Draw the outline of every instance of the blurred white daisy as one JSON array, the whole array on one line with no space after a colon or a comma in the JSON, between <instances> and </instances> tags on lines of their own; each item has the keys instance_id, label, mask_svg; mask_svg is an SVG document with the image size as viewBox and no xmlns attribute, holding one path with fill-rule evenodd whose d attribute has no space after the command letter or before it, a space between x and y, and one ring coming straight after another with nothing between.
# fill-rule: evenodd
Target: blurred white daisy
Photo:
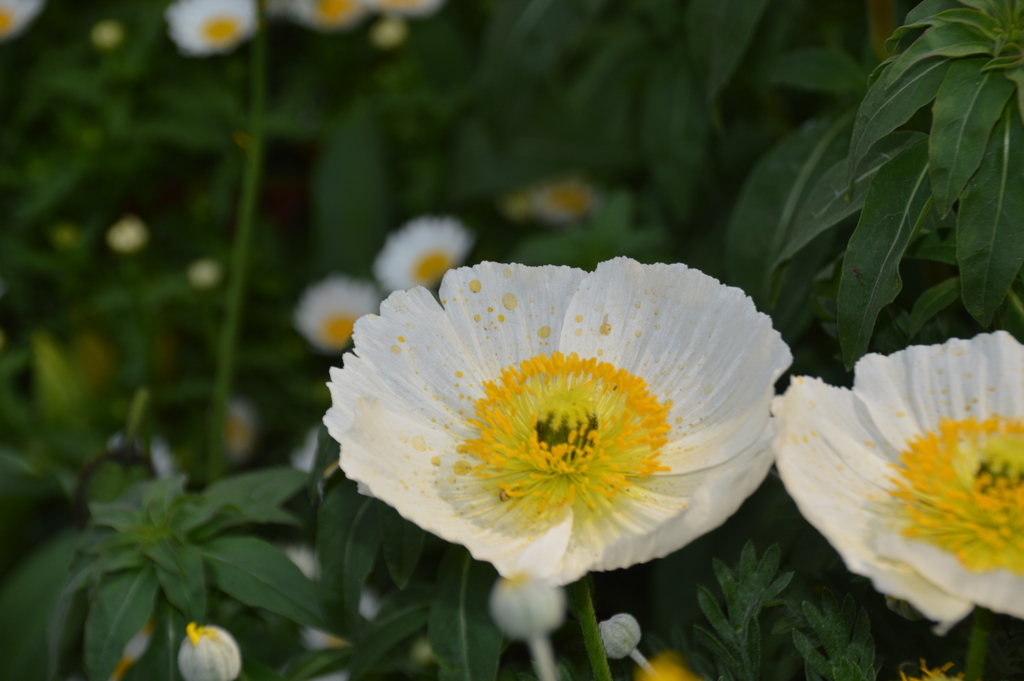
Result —
<instances>
[{"instance_id":1,"label":"blurred white daisy","mask_svg":"<svg viewBox=\"0 0 1024 681\"><path fill-rule=\"evenodd\" d=\"M216 260L212 258L201 258L192 262L187 269L186 273L189 282L193 289L199 291L210 290L219 286L223 278L224 270L223 266Z\"/></svg>"},{"instance_id":2,"label":"blurred white daisy","mask_svg":"<svg viewBox=\"0 0 1024 681\"><path fill-rule=\"evenodd\" d=\"M385 15L373 23L369 29L369 38L372 45L378 49L386 51L398 48L407 41L409 33L409 24L403 17L392 15Z\"/></svg>"},{"instance_id":3,"label":"blurred white daisy","mask_svg":"<svg viewBox=\"0 0 1024 681\"><path fill-rule=\"evenodd\" d=\"M394 293L382 304L380 315L361 318L355 329L356 352L330 374L333 405L323 421L342 446L341 469L405 517L446 540L465 545L475 558L492 562L503 576L526 574L566 585L589 571L622 568L668 554L722 523L762 481L772 463L770 406L774 383L791 362L789 350L770 322L742 292L683 265L643 265L622 257L602 264L592 273L566 267L531 267L490 263L449 271L440 288L440 305L426 288Z\"/></svg>"},{"instance_id":4,"label":"blurred white daisy","mask_svg":"<svg viewBox=\"0 0 1024 681\"><path fill-rule=\"evenodd\" d=\"M276 0L268 4L268 14L284 17L308 28L323 32L334 32L352 28L364 18L370 11L366 0Z\"/></svg>"},{"instance_id":5,"label":"blurred white daisy","mask_svg":"<svg viewBox=\"0 0 1024 681\"><path fill-rule=\"evenodd\" d=\"M591 214L600 203L600 196L594 186L580 176L571 176L537 185L530 190L532 212L535 218L548 225L558 227L578 222Z\"/></svg>"},{"instance_id":6,"label":"blurred white daisy","mask_svg":"<svg viewBox=\"0 0 1024 681\"><path fill-rule=\"evenodd\" d=\"M229 400L224 425L224 435L225 451L228 459L236 464L242 464L248 461L254 452L259 430L259 414L254 404L246 398L236 397Z\"/></svg>"},{"instance_id":7,"label":"blurred white daisy","mask_svg":"<svg viewBox=\"0 0 1024 681\"><path fill-rule=\"evenodd\" d=\"M389 235L387 242L374 263L374 274L386 290L403 290L418 286L430 288L436 287L447 271L462 264L472 247L475 239L474 235L455 218L424 216L407 222L401 229Z\"/></svg>"},{"instance_id":8,"label":"blurred white daisy","mask_svg":"<svg viewBox=\"0 0 1024 681\"><path fill-rule=\"evenodd\" d=\"M23 33L45 6L45 0L0 0L0 42L12 39Z\"/></svg>"},{"instance_id":9,"label":"blurred white daisy","mask_svg":"<svg viewBox=\"0 0 1024 681\"><path fill-rule=\"evenodd\" d=\"M108 229L106 236L107 243L110 249L116 253L124 255L134 254L144 249L149 240L149 231L145 221L133 214L127 214Z\"/></svg>"},{"instance_id":10,"label":"blurred white daisy","mask_svg":"<svg viewBox=\"0 0 1024 681\"><path fill-rule=\"evenodd\" d=\"M339 353L348 345L356 320L363 316L377 312L380 298L376 289L372 284L352 279L343 275L333 275L308 287L301 297L294 315L294 323L298 331L318 350L329 353Z\"/></svg>"},{"instance_id":11,"label":"blurred white daisy","mask_svg":"<svg viewBox=\"0 0 1024 681\"><path fill-rule=\"evenodd\" d=\"M445 0L368 0L371 7L382 14L392 14L420 18L429 16L434 14L445 4Z\"/></svg>"},{"instance_id":12,"label":"blurred white daisy","mask_svg":"<svg viewBox=\"0 0 1024 681\"><path fill-rule=\"evenodd\" d=\"M167 440L160 436L156 436L152 438L150 445L150 456L152 465L157 478L162 479L168 478L178 473L179 469L172 450Z\"/></svg>"},{"instance_id":13,"label":"blurred white daisy","mask_svg":"<svg viewBox=\"0 0 1024 681\"><path fill-rule=\"evenodd\" d=\"M852 572L869 577L878 591L905 601L946 630L977 606L1024 618L1024 347L1002 331L931 346L914 346L890 356L867 355L856 364L853 390L830 386L817 379L798 376L772 406L779 421L779 434L774 445L783 482L807 519L831 542Z\"/></svg>"},{"instance_id":14,"label":"blurred white daisy","mask_svg":"<svg viewBox=\"0 0 1024 681\"><path fill-rule=\"evenodd\" d=\"M98 22L93 26L90 32L90 39L94 47L100 51L113 51L119 47L124 43L126 35L125 27L123 23L114 19L106 19Z\"/></svg>"},{"instance_id":15,"label":"blurred white daisy","mask_svg":"<svg viewBox=\"0 0 1024 681\"><path fill-rule=\"evenodd\" d=\"M117 666L111 676L109 681L120 681L131 667L141 658L148 648L155 628L155 619L150 619L144 627L128 641Z\"/></svg>"},{"instance_id":16,"label":"blurred white daisy","mask_svg":"<svg viewBox=\"0 0 1024 681\"><path fill-rule=\"evenodd\" d=\"M170 37L183 55L200 57L229 52L254 35L258 27L257 0L176 0L165 11Z\"/></svg>"}]
</instances>

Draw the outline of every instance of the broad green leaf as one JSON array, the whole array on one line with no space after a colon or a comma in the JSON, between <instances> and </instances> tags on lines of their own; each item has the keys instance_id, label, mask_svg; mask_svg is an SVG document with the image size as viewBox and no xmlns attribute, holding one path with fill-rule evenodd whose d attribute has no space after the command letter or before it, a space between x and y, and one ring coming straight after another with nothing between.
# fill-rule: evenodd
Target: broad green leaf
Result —
<instances>
[{"instance_id":1,"label":"broad green leaf","mask_svg":"<svg viewBox=\"0 0 1024 681\"><path fill-rule=\"evenodd\" d=\"M84 650L85 667L90 681L105 681L110 678L120 659L123 650L128 641L143 628L153 614L158 583L153 568L148 566L142 570L121 572L107 577L91 595L89 613L85 623Z\"/></svg>"},{"instance_id":2,"label":"broad green leaf","mask_svg":"<svg viewBox=\"0 0 1024 681\"><path fill-rule=\"evenodd\" d=\"M931 211L930 189L927 174L927 142L922 140L909 148L878 171L868 191L857 228L851 238L844 261L838 297L838 331L844 361L848 369L866 352L879 311L894 299L902 287L899 265L916 226L926 210Z\"/></svg>"},{"instance_id":3,"label":"broad green leaf","mask_svg":"<svg viewBox=\"0 0 1024 681\"><path fill-rule=\"evenodd\" d=\"M77 641L86 614L87 606L85 588L92 571L94 559L72 562L70 574L54 603L49 616L46 633L48 655L47 678L51 680L56 678L59 671L62 657L73 641Z\"/></svg>"},{"instance_id":4,"label":"broad green leaf","mask_svg":"<svg viewBox=\"0 0 1024 681\"><path fill-rule=\"evenodd\" d=\"M400 589L404 589L408 584L417 566L425 538L427 533L414 523L402 517L397 511L382 501L377 502L377 514L380 527L381 540L385 561L392 579Z\"/></svg>"},{"instance_id":5,"label":"broad green leaf","mask_svg":"<svg viewBox=\"0 0 1024 681\"><path fill-rule=\"evenodd\" d=\"M339 649L330 649L312 652L302 655L290 662L286 670L285 677L288 681L306 681L338 672L346 668L353 651L352 645Z\"/></svg>"},{"instance_id":6,"label":"broad green leaf","mask_svg":"<svg viewBox=\"0 0 1024 681\"><path fill-rule=\"evenodd\" d=\"M911 68L923 60L934 57L960 57L990 53L993 47L992 41L975 27L959 23L936 25L929 29L909 48L895 62L884 80L890 89Z\"/></svg>"},{"instance_id":7,"label":"broad green leaf","mask_svg":"<svg viewBox=\"0 0 1024 681\"><path fill-rule=\"evenodd\" d=\"M902 37L909 32L917 28L924 28L938 22L934 16L945 11L963 7L957 0L924 0L908 12L903 25L886 41L886 49L891 53L896 51L896 47Z\"/></svg>"},{"instance_id":8,"label":"broad green leaf","mask_svg":"<svg viewBox=\"0 0 1024 681\"><path fill-rule=\"evenodd\" d=\"M1017 103L1018 107L1018 112L1023 124L1024 122L1024 66L1021 66L1004 72L1005 77L1015 84L1016 88Z\"/></svg>"},{"instance_id":9,"label":"broad green leaf","mask_svg":"<svg viewBox=\"0 0 1024 681\"><path fill-rule=\"evenodd\" d=\"M922 238L916 240L907 250L906 257L930 260L956 266L956 237L955 230L933 230Z\"/></svg>"},{"instance_id":10,"label":"broad green leaf","mask_svg":"<svg viewBox=\"0 0 1024 681\"><path fill-rule=\"evenodd\" d=\"M156 609L155 626L148 647L143 655L124 677L124 681L177 681L181 678L178 671L177 658L181 644L186 634L186 620L177 609L164 603Z\"/></svg>"},{"instance_id":11,"label":"broad green leaf","mask_svg":"<svg viewBox=\"0 0 1024 681\"><path fill-rule=\"evenodd\" d=\"M204 498L219 504L238 506L242 508L259 505L268 506L277 506L293 496L305 482L305 474L289 466L280 466L238 474L225 478L210 485L203 493Z\"/></svg>"},{"instance_id":12,"label":"broad green leaf","mask_svg":"<svg viewBox=\"0 0 1024 681\"><path fill-rule=\"evenodd\" d=\"M266 541L252 537L224 537L210 542L200 548L213 584L233 598L249 606L263 608L310 627L323 628L322 619L314 585L284 553Z\"/></svg>"},{"instance_id":13,"label":"broad green leaf","mask_svg":"<svg viewBox=\"0 0 1024 681\"><path fill-rule=\"evenodd\" d=\"M359 631L361 620L358 613L358 607L363 587L373 567L381 540L381 531L377 516L376 499L358 494L356 483L345 480L329 491L319 511L317 529L317 553L321 570L319 589L320 598L325 606L330 625L351 635Z\"/></svg>"},{"instance_id":14,"label":"broad green leaf","mask_svg":"<svg viewBox=\"0 0 1024 681\"><path fill-rule=\"evenodd\" d=\"M747 49L759 21L770 0L693 0L688 7L687 23L689 43L702 59L706 59L708 68L707 81L707 101L712 104L730 79Z\"/></svg>"},{"instance_id":15,"label":"broad green leaf","mask_svg":"<svg viewBox=\"0 0 1024 681\"><path fill-rule=\"evenodd\" d=\"M284 681L283 677L271 668L256 660L251 658L245 658L243 661L243 667L237 681Z\"/></svg>"},{"instance_id":16,"label":"broad green leaf","mask_svg":"<svg viewBox=\"0 0 1024 681\"><path fill-rule=\"evenodd\" d=\"M813 92L821 92L837 95L862 92L866 88L868 73L849 53L838 48L801 48L782 56L775 65L771 77L771 83Z\"/></svg>"},{"instance_id":17,"label":"broad green leaf","mask_svg":"<svg viewBox=\"0 0 1024 681\"><path fill-rule=\"evenodd\" d=\"M955 301L960 298L960 281L959 277L954 276L928 289L918 298L911 311L911 318L908 334L911 338L918 333L924 324Z\"/></svg>"},{"instance_id":18,"label":"broad green leaf","mask_svg":"<svg viewBox=\"0 0 1024 681\"><path fill-rule=\"evenodd\" d=\"M1014 114L1012 107L1007 107L1002 119L994 130L981 166L964 191L958 213L957 236L957 260L960 266L962 294L965 307L980 324L988 327L996 310L1002 302L1024 259L1024 167L1020 164L1024 156L1024 127Z\"/></svg>"},{"instance_id":19,"label":"broad green leaf","mask_svg":"<svg viewBox=\"0 0 1024 681\"><path fill-rule=\"evenodd\" d=\"M382 614L375 618L368 628L365 635L356 647L349 669L351 681L358 681L368 674L378 662L394 649L397 644L422 629L428 620L428 605L424 603L416 603L395 610L386 614Z\"/></svg>"},{"instance_id":20,"label":"broad green leaf","mask_svg":"<svg viewBox=\"0 0 1024 681\"><path fill-rule=\"evenodd\" d=\"M324 479L325 471L329 465L337 465L340 457L340 444L330 435L326 426L321 424L318 432L316 453L312 469L309 475L307 486L310 502L314 503L318 500L320 492L320 484Z\"/></svg>"},{"instance_id":21,"label":"broad green leaf","mask_svg":"<svg viewBox=\"0 0 1024 681\"><path fill-rule=\"evenodd\" d=\"M986 150L989 136L1013 91L1013 84L996 72L980 73L985 59L967 59L954 62L938 92L933 112L933 122L929 145L929 172L936 209L941 217L946 215L971 177L980 165Z\"/></svg>"},{"instance_id":22,"label":"broad green leaf","mask_svg":"<svg viewBox=\"0 0 1024 681\"><path fill-rule=\"evenodd\" d=\"M178 544L175 540L166 540L146 550L146 555L156 564L157 576L167 600L181 611L189 621L204 622L206 618L206 585L201 552L195 546Z\"/></svg>"},{"instance_id":23,"label":"broad green leaf","mask_svg":"<svg viewBox=\"0 0 1024 681\"><path fill-rule=\"evenodd\" d=\"M982 32L990 39L995 41L1000 30L1000 24L998 20L991 16L976 9L957 8L945 11L935 16L936 23L960 23L976 29Z\"/></svg>"},{"instance_id":24,"label":"broad green leaf","mask_svg":"<svg viewBox=\"0 0 1024 681\"><path fill-rule=\"evenodd\" d=\"M443 558L438 571L438 593L431 604L428 628L430 642L440 668L439 677L440 681L486 681L495 677L502 648L503 637L493 622L488 610L489 595L498 576L492 566L474 560L466 549L460 546L450 546Z\"/></svg>"},{"instance_id":25,"label":"broad green leaf","mask_svg":"<svg viewBox=\"0 0 1024 681\"><path fill-rule=\"evenodd\" d=\"M861 104L858 111L850 144L849 160L850 164L848 181L852 186L854 179L854 170L876 142L909 120L915 112L934 98L950 67L950 61L939 59L925 60L914 66L898 81L887 87L885 73L872 85Z\"/></svg>"}]
</instances>

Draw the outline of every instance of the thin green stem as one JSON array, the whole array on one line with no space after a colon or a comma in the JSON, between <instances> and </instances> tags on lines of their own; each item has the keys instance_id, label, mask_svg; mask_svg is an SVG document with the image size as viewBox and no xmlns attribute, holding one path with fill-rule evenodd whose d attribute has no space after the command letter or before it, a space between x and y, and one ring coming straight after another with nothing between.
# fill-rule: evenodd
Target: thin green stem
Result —
<instances>
[{"instance_id":1,"label":"thin green stem","mask_svg":"<svg viewBox=\"0 0 1024 681\"><path fill-rule=\"evenodd\" d=\"M571 586L575 612L581 625L595 681L612 681L611 671L606 655L596 617L588 576L585 576Z\"/></svg>"},{"instance_id":2,"label":"thin green stem","mask_svg":"<svg viewBox=\"0 0 1024 681\"><path fill-rule=\"evenodd\" d=\"M972 631L967 656L965 674L965 681L979 681L983 676L989 637L992 629L993 617L991 610L977 605L975 610Z\"/></svg>"},{"instance_id":3,"label":"thin green stem","mask_svg":"<svg viewBox=\"0 0 1024 681\"><path fill-rule=\"evenodd\" d=\"M210 483L222 475L226 467L223 438L225 414L235 367L235 353L240 329L260 181L262 173L264 149L264 125L267 72L267 44L265 21L260 17L260 26L251 49L250 60L250 124L246 148L247 156L244 172L238 223L231 258L230 278L226 296L226 310L219 343L208 436L207 478Z\"/></svg>"}]
</instances>

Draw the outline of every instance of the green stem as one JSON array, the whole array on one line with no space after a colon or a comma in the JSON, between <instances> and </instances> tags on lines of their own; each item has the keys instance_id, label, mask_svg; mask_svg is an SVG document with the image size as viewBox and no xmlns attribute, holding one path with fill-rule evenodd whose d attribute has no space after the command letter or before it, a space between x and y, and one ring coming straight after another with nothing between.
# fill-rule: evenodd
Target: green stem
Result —
<instances>
[{"instance_id":1,"label":"green stem","mask_svg":"<svg viewBox=\"0 0 1024 681\"><path fill-rule=\"evenodd\" d=\"M261 16L259 28L250 52L250 126L237 229L231 257L230 277L226 298L226 311L219 344L209 426L207 472L208 483L214 481L222 475L226 467L223 438L225 414L235 366L235 354L240 328L250 254L264 154L264 123L267 71L267 53L265 20Z\"/></svg>"},{"instance_id":2,"label":"green stem","mask_svg":"<svg viewBox=\"0 0 1024 681\"><path fill-rule=\"evenodd\" d=\"M977 605L975 611L973 625L966 662L965 681L979 681L983 676L989 637L992 629L993 617L991 610Z\"/></svg>"},{"instance_id":3,"label":"green stem","mask_svg":"<svg viewBox=\"0 0 1024 681\"><path fill-rule=\"evenodd\" d=\"M131 402L126 422L125 435L125 441L129 446L133 443L139 432L149 401L150 394L147 388L143 387L136 390Z\"/></svg>"},{"instance_id":4,"label":"green stem","mask_svg":"<svg viewBox=\"0 0 1024 681\"><path fill-rule=\"evenodd\" d=\"M575 612L581 625L595 681L612 681L612 675L603 644L595 613L588 576L585 576L571 586Z\"/></svg>"}]
</instances>

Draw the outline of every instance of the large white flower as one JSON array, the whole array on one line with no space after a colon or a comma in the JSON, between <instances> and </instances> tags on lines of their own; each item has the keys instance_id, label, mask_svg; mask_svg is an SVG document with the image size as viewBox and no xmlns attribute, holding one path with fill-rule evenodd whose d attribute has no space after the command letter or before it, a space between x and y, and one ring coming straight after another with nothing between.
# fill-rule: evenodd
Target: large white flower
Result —
<instances>
[{"instance_id":1,"label":"large white flower","mask_svg":"<svg viewBox=\"0 0 1024 681\"><path fill-rule=\"evenodd\" d=\"M387 290L400 290L420 286L431 288L435 287L447 271L462 264L474 244L474 236L456 218L427 216L414 219L389 236L387 242L374 262L374 274Z\"/></svg>"},{"instance_id":2,"label":"large white flower","mask_svg":"<svg viewBox=\"0 0 1024 681\"><path fill-rule=\"evenodd\" d=\"M331 372L333 405L323 420L341 446L341 469L407 518L447 540L465 545L477 559L491 561L505 577L524 573L563 585L592 570L621 568L668 554L723 522L762 481L772 461L769 407L774 382L791 362L790 352L768 320L743 293L684 265L642 265L624 257L601 264L593 274L567 267L531 267L490 263L449 271L440 288L441 306L424 287L392 294L382 305L380 316L364 316L355 326L356 353Z\"/></svg>"},{"instance_id":3,"label":"large white flower","mask_svg":"<svg viewBox=\"0 0 1024 681\"><path fill-rule=\"evenodd\" d=\"M347 346L357 318L376 311L379 304L379 296L375 287L371 284L351 279L343 275L333 275L308 287L296 308L294 319L295 326L311 344L322 352L335 353L340 352Z\"/></svg>"},{"instance_id":4,"label":"large white flower","mask_svg":"<svg viewBox=\"0 0 1024 681\"><path fill-rule=\"evenodd\" d=\"M369 11L368 0L272 0L267 7L268 14L285 17L308 28L323 32L341 31L355 26Z\"/></svg>"},{"instance_id":5,"label":"large white flower","mask_svg":"<svg viewBox=\"0 0 1024 681\"><path fill-rule=\"evenodd\" d=\"M1004 331L932 346L915 346L889 356L867 355L856 364L854 389L836 388L812 378L796 377L784 396L775 399L772 410L780 422L775 447L782 480L807 519L832 543L851 571L869 577L879 591L910 603L944 630L969 613L974 604L1024 618L1024 348Z\"/></svg>"},{"instance_id":6,"label":"large white flower","mask_svg":"<svg viewBox=\"0 0 1024 681\"><path fill-rule=\"evenodd\" d=\"M200 57L229 52L254 35L258 25L257 0L177 0L164 11L170 37L183 55Z\"/></svg>"},{"instance_id":7,"label":"large white flower","mask_svg":"<svg viewBox=\"0 0 1024 681\"><path fill-rule=\"evenodd\" d=\"M391 14L413 17L426 17L434 14L444 5L446 0L368 0L371 7L380 13Z\"/></svg>"},{"instance_id":8,"label":"large white flower","mask_svg":"<svg viewBox=\"0 0 1024 681\"><path fill-rule=\"evenodd\" d=\"M0 0L0 42L12 39L23 33L45 6L45 0Z\"/></svg>"}]
</instances>

